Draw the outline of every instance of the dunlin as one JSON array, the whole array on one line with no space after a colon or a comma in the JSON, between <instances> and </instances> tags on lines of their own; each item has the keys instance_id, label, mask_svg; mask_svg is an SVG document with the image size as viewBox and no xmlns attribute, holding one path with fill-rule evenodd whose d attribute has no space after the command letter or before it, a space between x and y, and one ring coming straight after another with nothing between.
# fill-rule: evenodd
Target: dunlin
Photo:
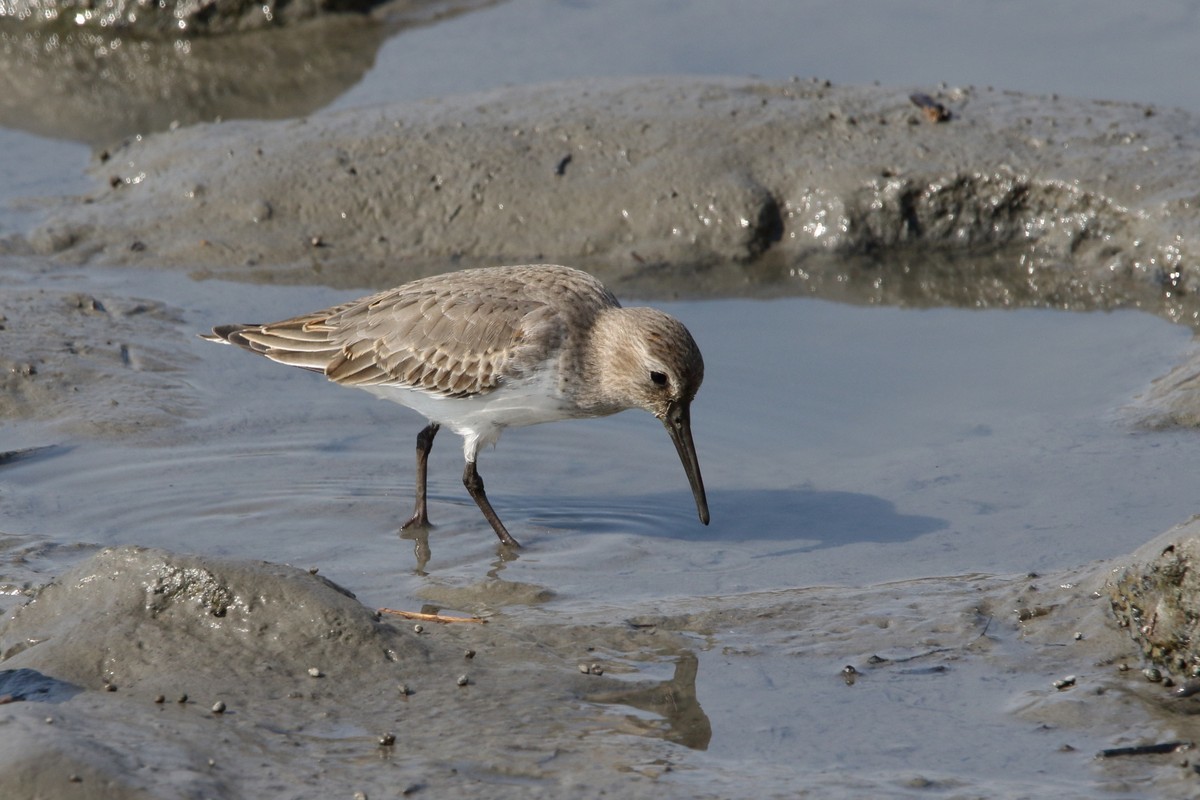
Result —
<instances>
[{"instance_id":1,"label":"dunlin","mask_svg":"<svg viewBox=\"0 0 1200 800\"><path fill-rule=\"evenodd\" d=\"M428 525L426 498L427 461L435 435L443 424L464 438L464 485L504 545L518 546L488 501L476 464L479 447L495 443L505 428L573 418L599 417L638 407L650 412L664 424L678 452L694 496L700 520L707 525L710 516L690 428L690 405L703 379L703 357L687 329L674 317L652 308L624 308L599 280L580 270L554 265L525 265L467 270L418 280L375 295L275 323L218 326L204 339L237 345L281 363L319 372L338 384L358 387L418 411L429 423L417 436L416 506L404 528Z\"/></svg>"}]
</instances>

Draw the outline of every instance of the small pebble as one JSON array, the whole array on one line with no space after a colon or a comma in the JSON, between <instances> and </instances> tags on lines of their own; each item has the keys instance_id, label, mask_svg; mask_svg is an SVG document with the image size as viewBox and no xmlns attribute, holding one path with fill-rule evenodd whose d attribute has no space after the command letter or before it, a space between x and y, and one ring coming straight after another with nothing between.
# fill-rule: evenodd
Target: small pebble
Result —
<instances>
[{"instance_id":1,"label":"small pebble","mask_svg":"<svg viewBox=\"0 0 1200 800\"><path fill-rule=\"evenodd\" d=\"M413 625L414 632L419 634L424 631L424 626L419 623Z\"/></svg>"},{"instance_id":2,"label":"small pebble","mask_svg":"<svg viewBox=\"0 0 1200 800\"><path fill-rule=\"evenodd\" d=\"M579 671L583 674L589 674L590 670L589 664L581 663L578 666Z\"/></svg>"},{"instance_id":3,"label":"small pebble","mask_svg":"<svg viewBox=\"0 0 1200 800\"><path fill-rule=\"evenodd\" d=\"M157 694L154 699L154 703L161 704L165 702L165 695L161 694Z\"/></svg>"},{"instance_id":4,"label":"small pebble","mask_svg":"<svg viewBox=\"0 0 1200 800\"><path fill-rule=\"evenodd\" d=\"M356 791L353 796L354 800L368 800L368 797L366 793L361 791Z\"/></svg>"},{"instance_id":5,"label":"small pebble","mask_svg":"<svg viewBox=\"0 0 1200 800\"><path fill-rule=\"evenodd\" d=\"M467 686L469 683L469 679L468 675L464 674L458 677L456 682L458 686Z\"/></svg>"},{"instance_id":6,"label":"small pebble","mask_svg":"<svg viewBox=\"0 0 1200 800\"><path fill-rule=\"evenodd\" d=\"M117 685L110 683L106 683L104 686L105 691L112 692L117 691Z\"/></svg>"},{"instance_id":7,"label":"small pebble","mask_svg":"<svg viewBox=\"0 0 1200 800\"><path fill-rule=\"evenodd\" d=\"M315 667L310 667L307 671L309 676L315 678L319 678L324 676L320 669L314 666Z\"/></svg>"},{"instance_id":8,"label":"small pebble","mask_svg":"<svg viewBox=\"0 0 1200 800\"><path fill-rule=\"evenodd\" d=\"M471 649L467 649L464 653L464 658L468 659L473 659L476 654L475 650Z\"/></svg>"},{"instance_id":9,"label":"small pebble","mask_svg":"<svg viewBox=\"0 0 1200 800\"><path fill-rule=\"evenodd\" d=\"M600 664L593 663L590 667L591 674L599 676L599 675L603 675L604 669Z\"/></svg>"},{"instance_id":10,"label":"small pebble","mask_svg":"<svg viewBox=\"0 0 1200 800\"><path fill-rule=\"evenodd\" d=\"M225 712L226 708L226 704L222 701L217 701L212 707L211 711L215 714L221 714Z\"/></svg>"},{"instance_id":11,"label":"small pebble","mask_svg":"<svg viewBox=\"0 0 1200 800\"><path fill-rule=\"evenodd\" d=\"M72 774L68 776L68 781L74 783L78 783L82 782L82 778L76 774Z\"/></svg>"},{"instance_id":12,"label":"small pebble","mask_svg":"<svg viewBox=\"0 0 1200 800\"><path fill-rule=\"evenodd\" d=\"M177 699L177 702L181 704L188 702L188 696L186 693L182 693Z\"/></svg>"},{"instance_id":13,"label":"small pebble","mask_svg":"<svg viewBox=\"0 0 1200 800\"><path fill-rule=\"evenodd\" d=\"M398 690L401 696L408 696L412 694L412 690L407 683L401 683L398 688Z\"/></svg>"},{"instance_id":14,"label":"small pebble","mask_svg":"<svg viewBox=\"0 0 1200 800\"><path fill-rule=\"evenodd\" d=\"M388 732L380 736L378 745L388 747L395 745L395 734Z\"/></svg>"},{"instance_id":15,"label":"small pebble","mask_svg":"<svg viewBox=\"0 0 1200 800\"><path fill-rule=\"evenodd\" d=\"M47 716L44 720L46 724L52 724L54 723L54 719L55 718Z\"/></svg>"},{"instance_id":16,"label":"small pebble","mask_svg":"<svg viewBox=\"0 0 1200 800\"><path fill-rule=\"evenodd\" d=\"M1143 670L1142 673L1147 680L1151 682L1162 682L1162 673L1158 668L1150 667Z\"/></svg>"},{"instance_id":17,"label":"small pebble","mask_svg":"<svg viewBox=\"0 0 1200 800\"><path fill-rule=\"evenodd\" d=\"M1076 684L1076 675L1070 675L1055 681L1053 683L1054 688L1061 690L1072 687Z\"/></svg>"},{"instance_id":18,"label":"small pebble","mask_svg":"<svg viewBox=\"0 0 1200 800\"><path fill-rule=\"evenodd\" d=\"M1077 641L1083 640L1085 635L1081 632L1076 632L1074 635L1074 639Z\"/></svg>"}]
</instances>

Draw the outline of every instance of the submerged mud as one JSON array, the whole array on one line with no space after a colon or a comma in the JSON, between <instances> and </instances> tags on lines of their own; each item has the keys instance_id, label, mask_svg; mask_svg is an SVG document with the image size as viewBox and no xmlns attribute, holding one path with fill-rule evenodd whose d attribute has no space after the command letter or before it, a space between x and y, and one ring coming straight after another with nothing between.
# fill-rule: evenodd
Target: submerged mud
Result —
<instances>
[{"instance_id":1,"label":"submerged mud","mask_svg":"<svg viewBox=\"0 0 1200 800\"><path fill-rule=\"evenodd\" d=\"M97 295L76 289L7 281L4 290L6 300L0 321L0 413L6 419L38 419L56 421L66 432L86 436L122 436L178 423L190 417L194 403L185 374L190 358L181 350L189 332L184 331L179 310L156 300L112 294Z\"/></svg>"}]
</instances>

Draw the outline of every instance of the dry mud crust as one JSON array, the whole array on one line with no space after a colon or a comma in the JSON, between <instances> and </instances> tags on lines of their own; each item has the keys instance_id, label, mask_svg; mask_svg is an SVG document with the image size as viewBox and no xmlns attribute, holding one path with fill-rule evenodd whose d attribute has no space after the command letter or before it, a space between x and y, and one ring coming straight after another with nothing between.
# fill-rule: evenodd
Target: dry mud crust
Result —
<instances>
[{"instance_id":1,"label":"dry mud crust","mask_svg":"<svg viewBox=\"0 0 1200 800\"><path fill-rule=\"evenodd\" d=\"M10 245L77 261L192 268L253 280L286 280L380 287L457 265L553 260L591 268L606 280L690 295L745 293L756 284L785 281L797 291L845 292L846 259L901 253L1005 254L1003 273L979 282L987 302L1120 303L1134 286L1154 296L1197 289L1195 187L1187 183L1197 156L1197 119L1187 112L964 88L937 93L954 114L948 122L930 123L903 88L835 87L822 82L682 78L572 82L327 114L291 121L199 125L131 142L94 167L102 187L86 199L70 200L42 227ZM860 292L886 298L893 276L874 274Z\"/></svg>"}]
</instances>

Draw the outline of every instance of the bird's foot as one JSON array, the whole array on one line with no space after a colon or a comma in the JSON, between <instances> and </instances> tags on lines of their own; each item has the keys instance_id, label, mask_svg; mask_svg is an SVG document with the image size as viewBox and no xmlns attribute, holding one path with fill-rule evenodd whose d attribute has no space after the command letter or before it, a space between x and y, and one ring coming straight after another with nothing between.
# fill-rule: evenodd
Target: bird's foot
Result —
<instances>
[{"instance_id":1,"label":"bird's foot","mask_svg":"<svg viewBox=\"0 0 1200 800\"><path fill-rule=\"evenodd\" d=\"M502 545L515 549L519 549L521 546L518 541L505 531L497 531L498 537Z\"/></svg>"},{"instance_id":2,"label":"bird's foot","mask_svg":"<svg viewBox=\"0 0 1200 800\"><path fill-rule=\"evenodd\" d=\"M421 529L427 529L431 527L427 514L423 513L415 513L412 517L401 526L401 530L409 530L414 528Z\"/></svg>"}]
</instances>

